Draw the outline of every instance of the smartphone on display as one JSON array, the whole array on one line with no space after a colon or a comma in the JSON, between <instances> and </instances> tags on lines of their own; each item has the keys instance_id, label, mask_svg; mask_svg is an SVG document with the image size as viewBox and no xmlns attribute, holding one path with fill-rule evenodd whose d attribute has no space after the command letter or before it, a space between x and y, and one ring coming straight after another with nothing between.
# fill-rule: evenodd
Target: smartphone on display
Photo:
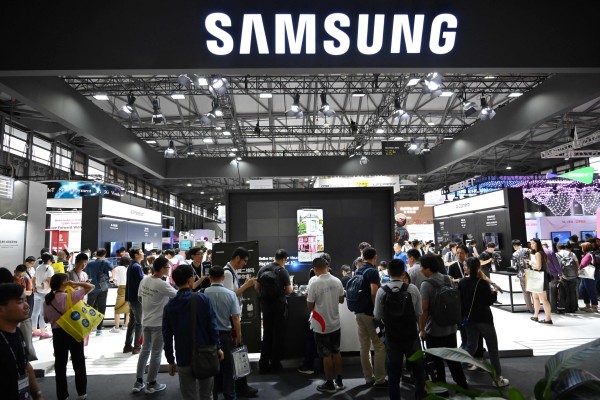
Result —
<instances>
[{"instance_id":1,"label":"smartphone on display","mask_svg":"<svg viewBox=\"0 0 600 400\"><path fill-rule=\"evenodd\" d=\"M298 262L309 262L323 254L325 250L324 245L324 234L323 213L323 209L298 209L297 213L298 249Z\"/></svg>"}]
</instances>

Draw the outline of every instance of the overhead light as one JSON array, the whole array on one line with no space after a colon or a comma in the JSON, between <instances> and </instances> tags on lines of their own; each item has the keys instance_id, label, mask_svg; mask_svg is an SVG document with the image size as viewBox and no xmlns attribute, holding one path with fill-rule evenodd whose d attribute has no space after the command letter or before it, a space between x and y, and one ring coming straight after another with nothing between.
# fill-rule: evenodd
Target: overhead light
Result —
<instances>
[{"instance_id":1,"label":"overhead light","mask_svg":"<svg viewBox=\"0 0 600 400\"><path fill-rule=\"evenodd\" d=\"M229 155L231 157L235 157L236 155L236 153L234 152L230 152Z\"/></svg>"},{"instance_id":2,"label":"overhead light","mask_svg":"<svg viewBox=\"0 0 600 400\"><path fill-rule=\"evenodd\" d=\"M220 76L212 76L211 79L209 86L209 90L215 97L226 94L227 90L226 84L226 80Z\"/></svg>"},{"instance_id":3,"label":"overhead light","mask_svg":"<svg viewBox=\"0 0 600 400\"><path fill-rule=\"evenodd\" d=\"M199 87L200 86L208 86L208 81L205 77L197 76L197 80L196 81Z\"/></svg>"},{"instance_id":4,"label":"overhead light","mask_svg":"<svg viewBox=\"0 0 600 400\"><path fill-rule=\"evenodd\" d=\"M156 97L152 99L153 114L152 115L152 123L155 124L159 124L163 122L164 122L164 117L160 109L160 105L158 97Z\"/></svg>"},{"instance_id":5,"label":"overhead light","mask_svg":"<svg viewBox=\"0 0 600 400\"><path fill-rule=\"evenodd\" d=\"M435 121L430 120L427 124L430 126L433 126L437 124Z\"/></svg>"},{"instance_id":6,"label":"overhead light","mask_svg":"<svg viewBox=\"0 0 600 400\"><path fill-rule=\"evenodd\" d=\"M203 195L206 193L203 191L201 191L200 194Z\"/></svg>"},{"instance_id":7,"label":"overhead light","mask_svg":"<svg viewBox=\"0 0 600 400\"><path fill-rule=\"evenodd\" d=\"M441 87L442 83L442 76L436 72L431 72L426 75L424 79L425 86L426 86L428 90L432 92L437 90Z\"/></svg>"},{"instance_id":8,"label":"overhead light","mask_svg":"<svg viewBox=\"0 0 600 400\"><path fill-rule=\"evenodd\" d=\"M380 127L381 128L376 129L376 133L379 134L385 133L385 129L384 129Z\"/></svg>"},{"instance_id":9,"label":"overhead light","mask_svg":"<svg viewBox=\"0 0 600 400\"><path fill-rule=\"evenodd\" d=\"M123 105L118 111L119 116L120 116L124 119L134 118L138 117L134 104L136 100L136 97L131 93L130 92L127 96L127 104Z\"/></svg>"},{"instance_id":10,"label":"overhead light","mask_svg":"<svg viewBox=\"0 0 600 400\"><path fill-rule=\"evenodd\" d=\"M414 139L411 139L411 141L408 149L412 151L416 150L418 146L417 145L414 141Z\"/></svg>"},{"instance_id":11,"label":"overhead light","mask_svg":"<svg viewBox=\"0 0 600 400\"><path fill-rule=\"evenodd\" d=\"M324 92L320 94L321 104L321 106L319 110L319 116L329 117L333 117L335 114L335 110L333 110L327 102L326 99L326 93Z\"/></svg>"},{"instance_id":12,"label":"overhead light","mask_svg":"<svg viewBox=\"0 0 600 400\"><path fill-rule=\"evenodd\" d=\"M360 166L361 165L366 165L369 161L369 160L366 156L362 155L359 161Z\"/></svg>"},{"instance_id":13,"label":"overhead light","mask_svg":"<svg viewBox=\"0 0 600 400\"><path fill-rule=\"evenodd\" d=\"M223 116L223 112L222 109L217 103L213 102L213 107L211 111L206 115L210 116L208 117L219 118Z\"/></svg>"},{"instance_id":14,"label":"overhead light","mask_svg":"<svg viewBox=\"0 0 600 400\"><path fill-rule=\"evenodd\" d=\"M150 140L146 140L146 143L149 144L156 144L157 142L157 141L152 139Z\"/></svg>"},{"instance_id":15,"label":"overhead light","mask_svg":"<svg viewBox=\"0 0 600 400\"><path fill-rule=\"evenodd\" d=\"M203 143L213 143L213 139L211 138L203 138Z\"/></svg>"},{"instance_id":16,"label":"overhead light","mask_svg":"<svg viewBox=\"0 0 600 400\"><path fill-rule=\"evenodd\" d=\"M231 148L230 151L235 152L239 151L238 150L237 148Z\"/></svg>"},{"instance_id":17,"label":"overhead light","mask_svg":"<svg viewBox=\"0 0 600 400\"><path fill-rule=\"evenodd\" d=\"M231 136L231 132L227 130L225 130L224 132L223 130L223 135L226 136Z\"/></svg>"},{"instance_id":18,"label":"overhead light","mask_svg":"<svg viewBox=\"0 0 600 400\"><path fill-rule=\"evenodd\" d=\"M483 78L487 80L496 79L496 76L492 75L487 75Z\"/></svg>"},{"instance_id":19,"label":"overhead light","mask_svg":"<svg viewBox=\"0 0 600 400\"><path fill-rule=\"evenodd\" d=\"M174 144L175 143L171 140L170 139L168 148L164 151L164 157L167 158L175 158L176 156L176 150Z\"/></svg>"},{"instance_id":20,"label":"overhead light","mask_svg":"<svg viewBox=\"0 0 600 400\"><path fill-rule=\"evenodd\" d=\"M264 92L259 94L259 98L269 99L273 97L272 93Z\"/></svg>"},{"instance_id":21,"label":"overhead light","mask_svg":"<svg viewBox=\"0 0 600 400\"><path fill-rule=\"evenodd\" d=\"M309 179L308 178L304 178L304 181L309 181Z\"/></svg>"},{"instance_id":22,"label":"overhead light","mask_svg":"<svg viewBox=\"0 0 600 400\"><path fill-rule=\"evenodd\" d=\"M411 117L409 115L405 110L402 109L400 102L400 100L397 96L394 100L394 109L392 112L392 123L396 123L404 121Z\"/></svg>"},{"instance_id":23,"label":"overhead light","mask_svg":"<svg viewBox=\"0 0 600 400\"><path fill-rule=\"evenodd\" d=\"M189 151L188 150L187 155L195 155L195 152L193 151Z\"/></svg>"},{"instance_id":24,"label":"overhead light","mask_svg":"<svg viewBox=\"0 0 600 400\"><path fill-rule=\"evenodd\" d=\"M423 142L422 152L430 152L429 143L430 142L426 139L424 143ZM422 178L420 177L417 179L421 180Z\"/></svg>"},{"instance_id":25,"label":"overhead light","mask_svg":"<svg viewBox=\"0 0 600 400\"><path fill-rule=\"evenodd\" d=\"M458 200L461 198L459 197L457 192L454 192L454 196L453 200Z\"/></svg>"},{"instance_id":26,"label":"overhead light","mask_svg":"<svg viewBox=\"0 0 600 400\"><path fill-rule=\"evenodd\" d=\"M417 85L420 81L422 79L418 78L412 78L408 80L407 86L413 86Z\"/></svg>"},{"instance_id":27,"label":"overhead light","mask_svg":"<svg viewBox=\"0 0 600 400\"><path fill-rule=\"evenodd\" d=\"M443 140L453 140L453 137L447 134L447 136L446 134L443 138Z\"/></svg>"},{"instance_id":28,"label":"overhead light","mask_svg":"<svg viewBox=\"0 0 600 400\"><path fill-rule=\"evenodd\" d=\"M186 185L187 187L191 187L193 185L191 183L187 183Z\"/></svg>"},{"instance_id":29,"label":"overhead light","mask_svg":"<svg viewBox=\"0 0 600 400\"><path fill-rule=\"evenodd\" d=\"M294 100L290 108L290 110L286 111L286 116L288 117L303 118L303 110L301 109L300 102L300 94L295 94L294 96Z\"/></svg>"},{"instance_id":30,"label":"overhead light","mask_svg":"<svg viewBox=\"0 0 600 400\"><path fill-rule=\"evenodd\" d=\"M177 100L181 100L185 99L185 95L181 93L173 93L171 96L172 99Z\"/></svg>"},{"instance_id":31,"label":"overhead light","mask_svg":"<svg viewBox=\"0 0 600 400\"><path fill-rule=\"evenodd\" d=\"M210 201L213 201L215 199L212 197L210 197Z\"/></svg>"},{"instance_id":32,"label":"overhead light","mask_svg":"<svg viewBox=\"0 0 600 400\"><path fill-rule=\"evenodd\" d=\"M494 117L496 113L490 105L487 100L485 96L482 95L480 99L481 107L482 107L480 115L480 120L490 120Z\"/></svg>"},{"instance_id":33,"label":"overhead light","mask_svg":"<svg viewBox=\"0 0 600 400\"><path fill-rule=\"evenodd\" d=\"M465 115L466 118L468 118L477 113L477 109L475 108L475 104L471 102L467 101L463 102L463 111Z\"/></svg>"},{"instance_id":34,"label":"overhead light","mask_svg":"<svg viewBox=\"0 0 600 400\"><path fill-rule=\"evenodd\" d=\"M193 84L192 78L186 74L180 74L177 79L177 81L179 84L187 89L191 88L191 87Z\"/></svg>"},{"instance_id":35,"label":"overhead light","mask_svg":"<svg viewBox=\"0 0 600 400\"><path fill-rule=\"evenodd\" d=\"M97 100L105 101L109 100L109 98L107 94L105 93L97 93L92 96Z\"/></svg>"},{"instance_id":36,"label":"overhead light","mask_svg":"<svg viewBox=\"0 0 600 400\"><path fill-rule=\"evenodd\" d=\"M357 90L352 93L352 97L363 97L367 94L363 91L361 90Z\"/></svg>"},{"instance_id":37,"label":"overhead light","mask_svg":"<svg viewBox=\"0 0 600 400\"><path fill-rule=\"evenodd\" d=\"M424 179L423 178L419 176L417 179L420 180Z\"/></svg>"},{"instance_id":38,"label":"overhead light","mask_svg":"<svg viewBox=\"0 0 600 400\"><path fill-rule=\"evenodd\" d=\"M511 93L506 97L508 97L513 98L522 96L524 94L520 92L513 92Z\"/></svg>"},{"instance_id":39,"label":"overhead light","mask_svg":"<svg viewBox=\"0 0 600 400\"><path fill-rule=\"evenodd\" d=\"M455 92L447 91L443 91L440 95L440 97L450 97L455 94L453 93Z\"/></svg>"},{"instance_id":40,"label":"overhead light","mask_svg":"<svg viewBox=\"0 0 600 400\"><path fill-rule=\"evenodd\" d=\"M511 170L513 168L509 165L507 165L506 169L509 170Z\"/></svg>"},{"instance_id":41,"label":"overhead light","mask_svg":"<svg viewBox=\"0 0 600 400\"><path fill-rule=\"evenodd\" d=\"M402 141L405 139L402 137L395 137L391 140L396 141Z\"/></svg>"},{"instance_id":42,"label":"overhead light","mask_svg":"<svg viewBox=\"0 0 600 400\"><path fill-rule=\"evenodd\" d=\"M240 156L236 157L237 162L238 161L241 161L243 159L241 158L243 157Z\"/></svg>"}]
</instances>

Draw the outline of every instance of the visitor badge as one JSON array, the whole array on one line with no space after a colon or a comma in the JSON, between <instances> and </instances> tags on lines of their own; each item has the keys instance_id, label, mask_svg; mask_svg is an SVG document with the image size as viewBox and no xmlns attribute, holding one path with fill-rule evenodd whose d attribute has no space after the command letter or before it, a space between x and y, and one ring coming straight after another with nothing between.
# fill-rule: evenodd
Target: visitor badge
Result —
<instances>
[{"instance_id":1,"label":"visitor badge","mask_svg":"<svg viewBox=\"0 0 600 400\"><path fill-rule=\"evenodd\" d=\"M31 397L29 389L29 379L28 374L24 374L19 376L18 381L18 394L17 399L20 400L27 400L31 399Z\"/></svg>"}]
</instances>

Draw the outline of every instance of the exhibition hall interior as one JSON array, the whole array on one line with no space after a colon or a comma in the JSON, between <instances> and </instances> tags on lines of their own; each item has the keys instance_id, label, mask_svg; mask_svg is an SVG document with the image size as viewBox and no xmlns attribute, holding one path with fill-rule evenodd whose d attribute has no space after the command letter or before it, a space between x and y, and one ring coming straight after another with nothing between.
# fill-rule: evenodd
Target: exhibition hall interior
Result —
<instances>
[{"instance_id":1,"label":"exhibition hall interior","mask_svg":"<svg viewBox=\"0 0 600 400\"><path fill-rule=\"evenodd\" d=\"M4 6L4 31L16 33L4 42L0 76L0 266L12 272L31 255L38 261L41 248L57 255L67 250L66 270L73 267L77 254L104 249L110 266L119 266L123 249L140 248L147 257L171 250L186 263L191 263L189 250L200 246L204 252L201 278L211 265L226 265L237 246L250 250L249 263L237 272L240 286L274 261L277 250L285 248L292 292L287 295L287 321L276 334L283 335L282 369L275 374L259 368L264 324L259 291L253 287L239 294L241 328L253 370L246 379L262 398L309 399L393 399L391 392L366 385L356 316L346 302L338 306L345 388L323 393L324 367L318 358L311 374L306 373L307 322L311 317L306 296L314 259L329 254L331 275L342 279L342 266L349 266L351 276L364 260L358 244L365 242L377 250L378 261L402 260L413 269L405 254L410 248L444 257L446 274L463 244L468 257L481 258L481 269L499 293L490 308L506 387L465 361L463 370L471 389L506 397L509 386L533 398L535 382L545 377L545 363L558 353L575 348L581 362L569 366L585 372L578 379L590 399L600 397L597 358L600 320L598 309L600 247L598 211L600 207L600 58L589 50L596 20L576 6L510 1L494 6L471 0L441 2L331 1L322 4L235 0L214 5L183 1L109 2L84 11L78 2L66 0L63 5L20 2ZM129 397L135 380L138 355L122 353L125 331L114 330L118 287L112 282L107 295L103 332L85 340L88 398ZM54 338L32 337L38 360L31 361L45 399L56 398ZM536 250L523 257L514 254L539 242L547 268L540 305L532 306L527 287L529 264L536 265ZM163 353L157 381L168 385L157 397L180 398L179 379L167 373L169 364ZM408 362L400 388L403 398L419 398ZM576 276L566 277L562 260L567 252L577 257ZM66 372L73 399L76 376L70 362ZM553 391L573 390L574 383L564 389L557 369Z\"/></svg>"}]
</instances>

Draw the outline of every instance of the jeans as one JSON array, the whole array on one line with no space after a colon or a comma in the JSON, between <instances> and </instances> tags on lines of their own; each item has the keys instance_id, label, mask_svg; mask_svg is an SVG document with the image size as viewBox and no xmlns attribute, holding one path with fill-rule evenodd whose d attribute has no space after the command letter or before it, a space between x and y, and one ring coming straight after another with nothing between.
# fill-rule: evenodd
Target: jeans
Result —
<instances>
[{"instance_id":1,"label":"jeans","mask_svg":"<svg viewBox=\"0 0 600 400\"><path fill-rule=\"evenodd\" d=\"M566 294L566 298L564 303L565 311L571 313L575 313L578 309L578 299L577 288L578 284L577 279L570 279L572 280L563 279L561 282L564 288L564 293Z\"/></svg>"},{"instance_id":2,"label":"jeans","mask_svg":"<svg viewBox=\"0 0 600 400\"><path fill-rule=\"evenodd\" d=\"M136 378L139 379L143 379L144 371L149 358L150 358L150 362L148 370L147 382L155 382L158 372L160 366L163 346L162 326L156 327L143 327L143 344L138 360Z\"/></svg>"},{"instance_id":3,"label":"jeans","mask_svg":"<svg viewBox=\"0 0 600 400\"><path fill-rule=\"evenodd\" d=\"M269 365L276 368L280 367L284 350L284 346L286 326L286 315L285 305L276 308L271 310L267 308L263 308L263 338L259 363L260 369L268 369Z\"/></svg>"},{"instance_id":4,"label":"jeans","mask_svg":"<svg viewBox=\"0 0 600 400\"><path fill-rule=\"evenodd\" d=\"M389 396L390 400L398 400L401 398L400 393L400 383L403 367L403 357L408 358L418 350L421 350L419 339L400 342L393 342L389 340L385 341L386 357L386 369L388 377L389 387ZM425 388L425 381L424 362L422 358L413 362L407 364L412 368L414 377L416 382L415 389L415 399L419 400L426 397Z\"/></svg>"},{"instance_id":5,"label":"jeans","mask_svg":"<svg viewBox=\"0 0 600 400\"><path fill-rule=\"evenodd\" d=\"M533 306L531 292L526 291L526 278L524 274L523 276L519 276L520 286L521 286L524 299L526 306L528 311L533 311Z\"/></svg>"},{"instance_id":6,"label":"jeans","mask_svg":"<svg viewBox=\"0 0 600 400\"><path fill-rule=\"evenodd\" d=\"M496 376L502 375L501 370L501 366L499 361L498 342L495 328L493 323L485 323L471 322L467 327L468 339L467 350L473 357L477 349L480 337L481 335L485 340L491 363L496 371Z\"/></svg>"},{"instance_id":7,"label":"jeans","mask_svg":"<svg viewBox=\"0 0 600 400\"><path fill-rule=\"evenodd\" d=\"M598 297L596 291L596 284L595 279L582 278L580 284L580 288L579 288L583 298L585 304L588 305L591 303L592 305L597 306L598 304Z\"/></svg>"},{"instance_id":8,"label":"jeans","mask_svg":"<svg viewBox=\"0 0 600 400\"><path fill-rule=\"evenodd\" d=\"M142 327L141 323L142 317L142 307L140 302L134 300L129 302L130 308L130 320L127 328L125 342L125 346L132 346L132 338L133 340L133 348L140 348L139 342L142 332Z\"/></svg>"},{"instance_id":9,"label":"jeans","mask_svg":"<svg viewBox=\"0 0 600 400\"><path fill-rule=\"evenodd\" d=\"M34 306L32 314L32 325L33 329L44 328L47 326L44 320L44 315L43 306L45 294L41 294L36 292L34 295Z\"/></svg>"},{"instance_id":10,"label":"jeans","mask_svg":"<svg viewBox=\"0 0 600 400\"><path fill-rule=\"evenodd\" d=\"M224 353L224 357L220 364L220 372L215 376L215 380L221 380L222 384L222 389L225 400L236 400L237 398L235 389L234 370L234 365L232 352L233 348L233 339L230 331L220 331L219 336L220 334L221 349ZM213 398L218 399L217 386L215 383L213 391Z\"/></svg>"},{"instance_id":11,"label":"jeans","mask_svg":"<svg viewBox=\"0 0 600 400\"><path fill-rule=\"evenodd\" d=\"M105 316L108 291L108 290L103 291L99 290L100 291L90 292L88 295L87 303ZM104 319L98 324L97 330L103 330L103 325Z\"/></svg>"},{"instance_id":12,"label":"jeans","mask_svg":"<svg viewBox=\"0 0 600 400\"><path fill-rule=\"evenodd\" d=\"M379 384L384 382L386 377L385 366L385 346L377 334L373 321L374 317L363 313L355 313L358 331L358 337L360 345L360 357L362 369L364 377L367 382L372 382L374 377L375 383ZM371 343L374 348L374 358L373 360L374 366L371 362L371 352L370 354Z\"/></svg>"},{"instance_id":13,"label":"jeans","mask_svg":"<svg viewBox=\"0 0 600 400\"><path fill-rule=\"evenodd\" d=\"M184 400L198 400L213 400L213 389L214 377L210 377L205 379L198 379L194 377L190 366L177 366L178 371L181 395Z\"/></svg>"},{"instance_id":14,"label":"jeans","mask_svg":"<svg viewBox=\"0 0 600 400\"><path fill-rule=\"evenodd\" d=\"M67 364L70 351L73 369L75 373L75 383L77 392L79 396L86 394L87 390L87 378L84 351L84 342L78 342L61 328L53 329L53 345L55 361L55 376L57 399L62 400L69 398L67 379Z\"/></svg>"},{"instance_id":15,"label":"jeans","mask_svg":"<svg viewBox=\"0 0 600 400\"><path fill-rule=\"evenodd\" d=\"M436 348L443 347L456 348L457 346L456 334L454 333L447 336L426 336L427 348ZM447 364L453 379L457 384L464 388L468 388L468 386L461 363L446 360L446 364ZM438 357L432 356L428 354L427 357L433 361L435 370L434 382L446 383L446 377L444 365L444 360Z\"/></svg>"}]
</instances>

